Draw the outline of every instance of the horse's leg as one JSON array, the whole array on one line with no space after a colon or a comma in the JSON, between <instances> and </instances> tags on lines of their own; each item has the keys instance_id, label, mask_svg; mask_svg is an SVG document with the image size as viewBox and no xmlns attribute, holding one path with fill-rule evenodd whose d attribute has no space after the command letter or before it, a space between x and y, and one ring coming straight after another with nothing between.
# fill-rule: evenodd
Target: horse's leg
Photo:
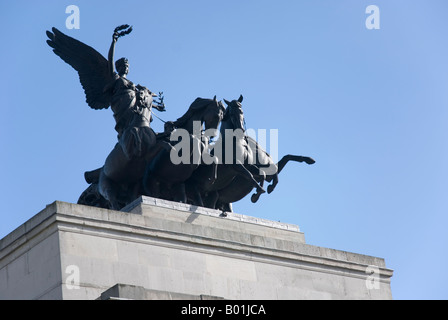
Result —
<instances>
[{"instance_id":1,"label":"horse's leg","mask_svg":"<svg viewBox=\"0 0 448 320\"><path fill-rule=\"evenodd\" d=\"M245 168L252 174L252 176L260 177L261 180L266 180L266 173L261 169L257 166L253 164L244 164Z\"/></svg>"},{"instance_id":2,"label":"horse's leg","mask_svg":"<svg viewBox=\"0 0 448 320\"><path fill-rule=\"evenodd\" d=\"M201 193L197 185L198 184L191 185L191 184L188 186L191 191L193 194L193 199L194 203L192 204L199 206L204 207L204 204Z\"/></svg>"},{"instance_id":3,"label":"horse's leg","mask_svg":"<svg viewBox=\"0 0 448 320\"><path fill-rule=\"evenodd\" d=\"M254 193L251 197L251 199L252 203L256 203L259 199L262 193L261 193L257 191L257 193ZM264 179L260 181L260 186L263 187L264 181L265 181ZM268 187L269 189L269 186Z\"/></svg>"},{"instance_id":4,"label":"horse's leg","mask_svg":"<svg viewBox=\"0 0 448 320\"><path fill-rule=\"evenodd\" d=\"M209 170L209 174L206 178L207 180L207 184L210 188L215 182L217 178L218 180L218 163L216 162L212 162L212 163L208 165L211 169Z\"/></svg>"},{"instance_id":5,"label":"horse's leg","mask_svg":"<svg viewBox=\"0 0 448 320\"><path fill-rule=\"evenodd\" d=\"M266 173L261 169L255 165L251 164L246 164L245 167L256 179L260 183L260 187L263 188L264 182L266 179ZM252 195L251 198L252 203L256 203L263 192L261 192L257 188L257 192Z\"/></svg>"},{"instance_id":6,"label":"horse's leg","mask_svg":"<svg viewBox=\"0 0 448 320\"><path fill-rule=\"evenodd\" d=\"M275 173L272 177L273 182L269 185L267 189L269 195L272 191L273 191L278 183L278 173Z\"/></svg>"},{"instance_id":7,"label":"horse's leg","mask_svg":"<svg viewBox=\"0 0 448 320\"><path fill-rule=\"evenodd\" d=\"M218 158L216 157L214 157L214 160L211 165L212 167L212 174L210 178L208 178L210 183L210 184L214 184L214 183L218 177L217 172L218 174Z\"/></svg>"},{"instance_id":8,"label":"horse's leg","mask_svg":"<svg viewBox=\"0 0 448 320\"><path fill-rule=\"evenodd\" d=\"M223 211L224 215L227 216L226 212L233 212L232 205L231 203L223 203L219 202L216 207L216 209Z\"/></svg>"},{"instance_id":9,"label":"horse's leg","mask_svg":"<svg viewBox=\"0 0 448 320\"><path fill-rule=\"evenodd\" d=\"M204 200L204 206L212 209L216 209L216 205L219 197L219 195L217 191L211 191L210 193L209 191Z\"/></svg>"},{"instance_id":10,"label":"horse's leg","mask_svg":"<svg viewBox=\"0 0 448 320\"><path fill-rule=\"evenodd\" d=\"M244 165L240 163L237 163L231 166L234 171L239 174L245 179L249 181L253 186L253 187L257 189L257 192L261 193L265 193L266 192L258 183L250 172Z\"/></svg>"}]
</instances>

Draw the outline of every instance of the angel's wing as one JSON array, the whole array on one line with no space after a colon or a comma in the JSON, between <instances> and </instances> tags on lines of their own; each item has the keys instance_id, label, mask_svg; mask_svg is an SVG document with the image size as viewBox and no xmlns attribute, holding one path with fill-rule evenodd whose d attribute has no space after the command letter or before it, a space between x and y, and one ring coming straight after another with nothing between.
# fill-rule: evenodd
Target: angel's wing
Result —
<instances>
[{"instance_id":1,"label":"angel's wing","mask_svg":"<svg viewBox=\"0 0 448 320\"><path fill-rule=\"evenodd\" d=\"M104 87L112 81L113 77L109 69L108 62L101 54L91 47L79 41L64 34L55 28L51 28L53 32L47 31L48 40L47 41L48 45L53 48L53 52L70 65L78 72L80 81L86 95L86 101L89 106L94 109L103 109L110 107L111 97L110 92L104 92Z\"/></svg>"}]
</instances>

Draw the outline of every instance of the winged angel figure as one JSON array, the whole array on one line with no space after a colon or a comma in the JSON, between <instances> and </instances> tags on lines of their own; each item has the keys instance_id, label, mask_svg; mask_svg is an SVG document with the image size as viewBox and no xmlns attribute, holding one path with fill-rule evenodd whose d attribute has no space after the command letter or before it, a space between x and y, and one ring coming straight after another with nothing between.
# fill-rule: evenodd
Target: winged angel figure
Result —
<instances>
[{"instance_id":1,"label":"winged angel figure","mask_svg":"<svg viewBox=\"0 0 448 320\"><path fill-rule=\"evenodd\" d=\"M93 109L107 109L110 105L116 122L115 128L118 133L118 142L107 158L104 165L99 171L98 191L110 204L111 209L120 210L122 204L134 199L138 194L139 183L143 175L147 163L163 148L171 150L172 146L165 141L157 140L156 135L150 127L151 117L151 110L153 106L160 111L165 111L164 104L153 103L153 99L156 95L146 88L140 85L134 85L127 77L129 66L127 58L121 58L115 62L116 72L113 65L115 45L119 38L131 32L133 28L123 24L115 29L112 37L112 41L107 60L101 54L91 47L77 40L66 35L57 29L52 27L52 32L47 31L48 38L47 43L60 58L71 66L78 72L80 81L85 93L87 104Z\"/></svg>"}]
</instances>

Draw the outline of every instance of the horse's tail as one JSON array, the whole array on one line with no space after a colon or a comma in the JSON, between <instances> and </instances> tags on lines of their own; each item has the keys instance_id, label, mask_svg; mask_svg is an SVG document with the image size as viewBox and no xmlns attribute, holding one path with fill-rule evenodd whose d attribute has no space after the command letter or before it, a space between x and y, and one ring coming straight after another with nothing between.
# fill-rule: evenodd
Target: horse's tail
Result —
<instances>
[{"instance_id":1,"label":"horse's tail","mask_svg":"<svg viewBox=\"0 0 448 320\"><path fill-rule=\"evenodd\" d=\"M283 157L282 158L277 164L278 169L277 173L279 174L285 166L289 161L304 162L305 162L310 165L315 163L315 160L309 157L308 157L293 155L288 154Z\"/></svg>"}]
</instances>

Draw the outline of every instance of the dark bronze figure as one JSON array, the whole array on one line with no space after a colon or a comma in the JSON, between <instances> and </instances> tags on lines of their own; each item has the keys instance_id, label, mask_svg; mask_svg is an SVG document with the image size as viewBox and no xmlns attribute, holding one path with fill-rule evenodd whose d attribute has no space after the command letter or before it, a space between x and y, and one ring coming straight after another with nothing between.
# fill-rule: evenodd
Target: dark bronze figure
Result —
<instances>
[{"instance_id":1,"label":"dark bronze figure","mask_svg":"<svg viewBox=\"0 0 448 320\"><path fill-rule=\"evenodd\" d=\"M205 136L202 130L203 124L206 132L210 129L217 131L225 109L221 102L216 100L216 96L212 99L197 98L190 106L187 112L181 117L175 121L169 124L179 130L185 130L188 134L189 154L185 158L185 162L174 164L170 152L163 150L149 163L143 181L145 195L186 203L187 199L185 188L185 183L202 162L202 154L208 151L210 136ZM210 164L211 171L209 177L203 177L209 181L213 181L216 177L216 164ZM199 128L199 132L194 132L194 124L196 121ZM187 150L179 150L184 152Z\"/></svg>"},{"instance_id":2,"label":"dark bronze figure","mask_svg":"<svg viewBox=\"0 0 448 320\"><path fill-rule=\"evenodd\" d=\"M106 109L111 107L115 121L118 141L101 168L85 172L85 178L89 186L80 196L78 203L87 205L119 210L141 195L145 195L228 211L232 211L232 203L240 200L256 189L250 200L256 202L264 191L263 186L265 181L273 183L267 187L268 194L273 191L278 182L278 175L288 161L304 162L308 164L314 164L313 158L291 155L284 156L276 165L269 155L257 142L246 135L244 117L242 106L243 96L230 102L226 100L227 108L215 97L211 99L197 98L182 117L173 122L169 121L165 122L165 131L157 134L150 127L153 107L159 111L165 111L162 93L154 94L144 86L136 85L127 78L129 64L127 58L121 58L114 63L115 46L119 38L131 33L132 27L124 25L115 28L107 59L91 47L64 34L55 28L47 32L47 42L53 49L54 53L76 70L85 93L87 104L93 109ZM181 142L172 139L179 133L185 134ZM185 161L177 163L172 158L180 154ZM217 141L209 143L219 129L220 134ZM186 142L191 148L183 149L181 144ZM153 97L158 97L159 101L154 101Z\"/></svg>"},{"instance_id":3,"label":"dark bronze figure","mask_svg":"<svg viewBox=\"0 0 448 320\"><path fill-rule=\"evenodd\" d=\"M124 203L131 201L140 194L141 178L148 162L162 147L171 150L171 146L165 141L157 141L155 133L150 127L151 117L151 110L153 106L160 111L164 111L164 106L153 105L153 93L141 85L134 85L127 77L129 66L127 59L123 58L116 61L115 66L118 72L115 72L113 62L115 45L119 37L132 32L128 25L124 25L115 29L107 60L93 48L64 34L55 28L51 32L47 31L47 43L52 47L54 52L77 71L86 96L86 102L92 109L105 109L111 106L116 123L115 129L118 133L118 143L109 155L100 171L98 182L98 192L109 202L112 209L121 209Z\"/></svg>"},{"instance_id":4,"label":"dark bronze figure","mask_svg":"<svg viewBox=\"0 0 448 320\"><path fill-rule=\"evenodd\" d=\"M289 155L283 157L278 164L275 164L269 154L253 139L245 135L244 120L244 116L241 103L244 97L240 96L239 100L234 100L230 102L224 99L228 106L221 124L221 132L220 139L226 140L226 135L225 130L229 129L233 130L238 129L242 131L243 135L237 136L234 141L232 153L234 157L240 154L240 158L235 158L229 163L226 161L224 152L219 162L216 181L213 183L203 178L211 174L212 167L205 165L201 165L193 174L188 183L190 197L191 201L195 204L225 211L232 211L232 203L240 200L246 196L255 188L257 192L251 197L252 202L256 202L264 191L263 186L264 181L273 182L268 187L268 193L271 193L275 188L278 182L278 175L288 161L304 162L308 164L316 163L312 158L308 157ZM220 143L225 144L225 140Z\"/></svg>"}]
</instances>

